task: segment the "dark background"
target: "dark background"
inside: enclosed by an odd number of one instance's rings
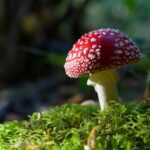
[[[142,54],[141,60],[138,64],[126,66],[119,70],[120,81],[118,87],[120,95],[123,101],[127,102],[140,101],[145,97],[150,97],[148,77],[150,76],[149,72],[150,68],[150,0],[0,0],[0,121],[19,119],[27,119],[27,115],[37,111],[43,111],[54,106],[63,104],[64,103],[80,103],[86,100],[92,100],[97,101],[97,96],[92,87],[88,87],[86,84],[87,77],[76,79],[71,79],[66,76],[64,70],[65,57],[75,41],[83,34],[92,30],[102,28],[113,28],[121,30],[134,40],[138,44]]]

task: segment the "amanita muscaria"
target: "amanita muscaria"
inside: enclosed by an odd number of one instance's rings
[[[66,59],[66,62],[64,66],[65,68],[66,73],[69,77],[76,78],[80,76],[88,74],[89,78],[86,85],[90,85],[94,86],[96,92],[97,92],[100,104],[100,106],[102,110],[107,106],[107,102],[110,100],[118,100],[117,81],[118,83],[117,68],[118,68],[126,64],[136,63],[140,58],[140,52],[136,44],[127,36],[123,33],[118,30],[107,28],[109,29],[101,29],[93,31],[90,32],[85,34],[74,44],[72,49],[70,50]]]

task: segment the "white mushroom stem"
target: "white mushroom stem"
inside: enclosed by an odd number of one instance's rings
[[[91,85],[94,86],[96,93],[97,91],[98,96],[101,109],[102,110],[104,110],[106,107],[108,103],[108,101],[113,100],[118,100],[117,81],[118,82],[117,70],[115,69],[110,69],[112,70],[102,71],[95,73],[90,74],[89,78],[87,82],[87,85]]]

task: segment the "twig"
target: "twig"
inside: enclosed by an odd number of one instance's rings
[[[149,69],[148,74],[146,84],[146,90],[145,88],[144,98],[150,98],[150,71]]]

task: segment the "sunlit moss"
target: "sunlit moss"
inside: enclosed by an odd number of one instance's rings
[[[0,149],[3,150],[17,149],[46,150],[83,150],[84,145],[87,144],[87,141],[89,134],[93,128],[96,128],[97,132],[95,139],[96,146],[95,149],[98,150],[105,150],[110,149],[121,150],[119,149],[128,150],[144,150],[149,149],[150,145],[150,100],[148,99],[142,102],[143,103],[128,106],[115,102],[111,102],[109,107],[105,111],[101,112],[97,106],[82,106],[75,104],[69,105],[65,105],[51,109],[48,111],[41,114],[39,113],[34,113],[31,117],[30,115],[29,121],[25,121],[19,122],[17,121],[7,122],[3,124],[0,124]]]

